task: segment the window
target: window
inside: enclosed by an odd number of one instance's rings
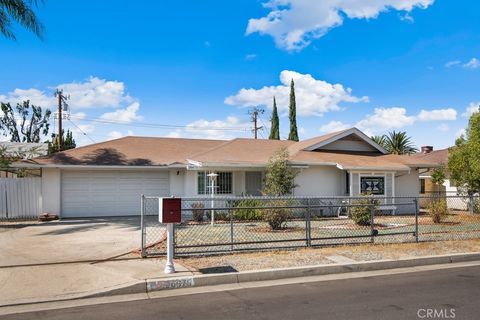
[[[425,179],[420,179],[420,193],[423,194],[425,193]]]
[[[360,180],[361,188],[361,192],[362,194],[383,195],[385,194],[385,178],[383,177],[361,177],[361,182]]]
[[[214,172],[218,175],[215,180],[214,191],[215,194],[233,194],[233,185],[232,172]],[[210,180],[206,171],[198,172],[197,180],[198,184],[197,190],[199,195],[207,194],[211,194],[211,189]]]

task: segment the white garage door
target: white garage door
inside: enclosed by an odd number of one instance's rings
[[[169,175],[168,171],[138,171],[134,170],[130,171],[99,170],[97,171],[62,171],[62,217],[90,217],[113,216],[138,215],[140,212],[140,198],[141,194],[153,196],[169,196]]]

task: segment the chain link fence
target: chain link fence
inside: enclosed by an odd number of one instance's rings
[[[480,238],[480,198],[476,196],[459,196],[434,195],[426,197],[397,197],[388,199],[377,197],[217,197],[182,198],[182,223],[175,225],[175,255],[203,254],[251,250],[266,250],[331,245],[367,243],[398,243],[407,242]],[[142,256],[166,255],[166,227],[158,222],[159,197],[142,197]]]

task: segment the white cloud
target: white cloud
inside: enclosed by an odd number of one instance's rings
[[[474,69],[480,68],[480,60],[479,60],[476,58],[472,58],[470,61],[464,64],[463,63],[463,67],[467,68]]]
[[[355,103],[368,101],[368,97],[356,97],[351,94],[351,88],[345,88],[340,84],[331,84],[325,81],[315,79],[309,74],[303,74],[293,71],[284,70],[280,74],[280,80],[282,84],[277,86],[266,86],[260,89],[242,89],[235,95],[227,97],[224,102],[229,105],[233,105],[245,107],[262,105],[271,108],[273,95],[276,97],[277,105],[280,112],[287,112],[289,104],[290,84],[291,80],[294,79],[297,107],[297,114],[302,116],[317,115],[321,115],[326,112],[340,110],[339,102],[348,102]]]
[[[349,124],[344,123],[340,121],[331,121],[325,125],[321,126],[319,130],[322,132],[327,133],[339,131],[347,129],[351,127]]]
[[[134,133],[130,130],[128,130],[126,135],[119,131],[112,131],[108,133],[107,140],[119,139],[120,138],[127,136],[132,136],[133,134]]]
[[[250,138],[250,123],[243,123],[236,117],[230,116],[223,120],[215,120],[211,121],[202,119],[189,123],[185,128],[175,130],[168,134],[168,137],[174,137],[179,138],[181,137],[211,139],[232,139],[240,135],[246,136],[247,132]]]
[[[465,113],[462,114],[463,117],[467,117],[468,118],[474,113],[479,111],[480,106],[480,102],[471,102],[467,108],[466,109]]]
[[[250,60],[254,60],[257,56],[258,55],[251,53],[253,54],[246,54],[245,56],[245,60],[249,61]]]
[[[449,68],[457,65],[461,64],[461,61],[459,60],[454,60],[447,62],[445,65],[445,67]]]
[[[124,109],[118,109],[112,112],[104,113],[100,118],[104,120],[115,121],[119,121],[127,123],[134,121],[142,120],[144,118],[136,113],[138,112],[140,106],[138,102],[135,102],[131,104],[131,105]]]
[[[456,120],[457,116],[457,112],[456,110],[452,108],[447,108],[449,109],[426,110],[421,110],[417,117],[419,121],[447,121]]]
[[[320,1],[302,0],[270,0],[263,3],[264,7],[270,10],[268,14],[261,18],[255,18],[249,19],[246,31],[247,35],[254,33],[266,34],[272,36],[279,47],[288,50],[300,50],[309,45],[313,39],[319,38],[324,35],[332,28],[342,25],[344,18],[357,19],[375,19],[380,13],[392,10],[402,11],[405,12],[404,19],[409,20],[413,19],[408,13],[417,7],[424,9],[433,4],[434,0],[353,0],[349,1],[343,0],[324,0]]]
[[[455,137],[458,138],[462,136],[464,136],[465,138],[466,133],[466,129],[464,128],[460,128],[456,133]]]
[[[132,103],[134,99],[125,93],[125,86],[123,82],[115,81],[109,81],[95,77],[91,77],[83,82],[74,82],[57,85],[55,88],[63,90],[65,95],[71,96],[67,102],[70,108],[74,110],[78,109],[99,108],[111,107],[116,108],[120,107],[126,104]],[[0,95],[0,100],[15,103],[26,100],[30,100],[32,104],[37,105],[54,110],[57,105],[57,100],[54,96],[54,89],[48,92],[34,88],[26,89],[17,88],[5,95]]]
[[[373,114],[367,116],[356,124],[356,127],[363,131],[368,135],[372,135],[376,133],[383,132],[389,129],[395,129],[402,128],[406,126],[412,125],[416,120],[414,116],[408,116],[406,108],[396,107],[391,108],[375,108]]]
[[[448,124],[444,123],[440,124],[437,128],[439,130],[443,132],[446,132],[450,130],[450,128]]]

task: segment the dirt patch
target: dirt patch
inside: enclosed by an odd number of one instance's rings
[[[224,271],[226,266],[239,271],[256,270],[274,268],[314,265],[323,264],[332,264],[333,262],[326,257],[333,255],[345,256],[356,261],[369,261],[385,259],[395,259],[447,254],[457,253],[480,252],[480,239],[472,240],[442,241],[419,243],[397,244],[371,244],[351,245],[317,248],[310,248],[287,251],[288,250],[266,252],[229,254],[212,256],[194,257],[183,258],[177,260],[182,264],[198,272],[199,269],[213,270],[217,267]]]

